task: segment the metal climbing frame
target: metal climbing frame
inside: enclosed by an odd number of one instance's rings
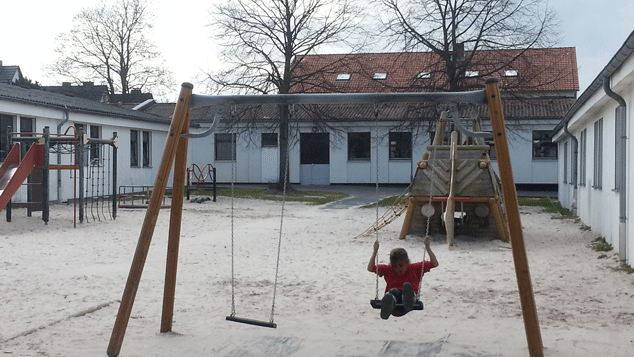
[[[118,312],[107,351],[109,357],[119,356],[120,351],[156,223],[171,168],[174,166],[173,192],[169,234],[161,332],[170,332],[172,327],[175,285],[187,159],[188,138],[199,137],[211,134],[227,111],[228,106],[244,104],[273,104],[284,105],[307,104],[370,103],[376,104],[387,103],[417,103],[421,102],[468,103],[488,104],[496,149],[504,199],[509,225],[512,248],[530,356],[543,356],[543,348],[522,232],[516,191],[513,178],[499,87],[498,80],[493,78],[486,81],[486,90],[460,93],[411,93],[323,94],[256,95],[238,96],[214,96],[192,95],[193,85],[186,83],[182,85],[152,194]],[[213,124],[206,132],[198,134],[188,134],[191,106],[213,105],[217,107]]]

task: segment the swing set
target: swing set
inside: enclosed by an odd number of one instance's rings
[[[505,207],[508,220],[513,256],[530,356],[543,357],[543,348],[523,237],[516,191],[513,178],[498,80],[492,78],[487,80],[485,90],[456,93],[383,93],[246,95],[215,96],[193,95],[193,84],[183,83],[172,119],[164,151],[127,280],[107,350],[107,356],[114,357],[119,355],[149,249],[172,166],[174,166],[173,191],[170,219],[162,315],[160,333],[170,332],[172,328],[178,254],[187,163],[188,139],[202,137],[213,133],[230,106],[262,104],[286,105],[368,103],[376,105],[386,103],[465,103],[488,104],[496,149]],[[203,133],[189,134],[191,108],[204,105],[213,106],[216,110],[212,126]],[[278,257],[270,322],[235,317],[235,304],[232,297],[232,310],[226,320],[268,327],[276,327],[273,318],[275,310],[275,292],[277,281],[284,209],[283,204],[280,225],[280,237],[278,241]],[[286,171],[289,165],[286,161]],[[232,296],[234,287],[232,283]]]

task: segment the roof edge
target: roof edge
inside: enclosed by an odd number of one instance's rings
[[[606,77],[611,77],[623,64],[632,53],[634,53],[634,31],[632,31],[621,47],[604,68],[596,77],[586,90],[581,94],[577,100],[564,116],[562,120],[553,130],[550,137],[554,137],[572,117],[588,100],[602,88],[604,79]]]

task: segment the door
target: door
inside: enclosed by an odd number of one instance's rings
[[[300,133],[300,183],[304,185],[329,185],[330,181],[329,158],[330,160],[329,143],[329,133]]]

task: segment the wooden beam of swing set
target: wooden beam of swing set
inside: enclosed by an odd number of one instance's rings
[[[108,357],[115,357],[119,355],[144,266],[158,217],[162,201],[173,163],[175,174],[184,177],[183,170],[186,166],[187,139],[180,136],[187,131],[193,87],[190,83],[183,83],[175,109],[158,172],[129,273],[107,350]],[[504,199],[509,225],[512,248],[530,357],[543,357],[543,348],[523,238],[516,192],[512,172],[498,82],[493,78],[486,81],[486,101],[489,107]],[[263,100],[269,101],[282,100],[281,104],[314,104],[358,102],[368,103],[433,101],[466,103],[481,102],[483,91],[468,93],[456,93],[374,94],[366,95],[360,94],[292,95],[246,96],[196,96],[195,100],[200,104],[250,104],[259,103]],[[171,330],[178,249],[182,209],[182,197],[173,197],[168,246],[168,255],[161,332],[167,332]],[[185,184],[175,177],[174,184],[174,192],[183,192]]]

